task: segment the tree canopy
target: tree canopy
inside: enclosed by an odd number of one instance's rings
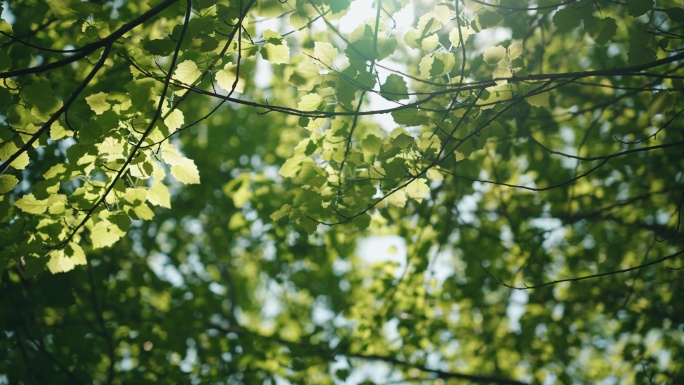
[[[675,0],[374,0],[6,0],[2,5],[0,51],[0,384],[360,384],[635,384],[684,383],[684,318],[681,213],[684,196],[684,7]]]

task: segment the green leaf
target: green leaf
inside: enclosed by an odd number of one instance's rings
[[[630,31],[629,40],[628,63],[633,66],[648,63],[657,59],[656,51],[652,47],[651,43],[653,36],[649,33],[641,29]]]
[[[58,17],[60,20],[67,21],[77,18],[78,14],[72,9],[73,1],[69,0],[52,0],[47,2],[47,4],[54,15]]]
[[[435,181],[439,181],[444,180],[444,176],[441,172],[434,168],[431,168],[427,171],[426,176],[430,179]]]
[[[363,231],[367,229],[370,225],[371,220],[371,216],[365,213],[363,214],[358,216],[351,221],[351,224],[359,231]]]
[[[22,89],[22,94],[27,103],[32,106],[30,113],[39,118],[43,121],[47,121],[52,113],[56,112],[62,105],[62,102],[53,96],[53,92],[51,84],[45,79],[38,79]]]
[[[394,120],[398,124],[408,126],[418,126],[422,124],[426,124],[428,121],[427,117],[420,111],[412,108],[400,109],[402,110],[393,111],[391,114]]]
[[[42,174],[45,179],[50,179],[55,178],[59,179],[65,175],[67,171],[67,167],[62,163],[52,166],[46,173]]]
[[[329,2],[330,8],[333,14],[335,14],[343,11],[349,8],[351,1],[352,0],[328,0]]]
[[[509,59],[513,60],[519,58],[521,55],[523,51],[523,45],[521,42],[517,41],[512,43],[511,43],[507,49]]]
[[[86,122],[84,126],[79,129],[78,134],[78,138],[80,143],[85,144],[95,144],[101,141],[102,137],[105,133],[105,129],[99,125],[96,121],[90,121]]]
[[[571,7],[565,7],[556,12],[553,18],[553,22],[557,29],[558,33],[568,33],[577,27],[581,26],[581,18],[579,18],[577,12]]]
[[[428,56],[424,56],[421,60],[419,64],[420,73],[422,78],[426,78],[427,79],[432,77],[432,66],[435,60],[433,56],[429,55]]]
[[[309,234],[313,234],[317,230],[318,226],[318,223],[307,217],[303,217],[298,220],[298,224]]]
[[[408,89],[404,80],[401,76],[394,74],[390,74],[387,78],[385,82],[381,87],[381,95],[385,98],[389,100],[396,101],[403,100],[408,98]]]
[[[279,209],[275,212],[270,215],[270,217],[273,221],[277,221],[278,220],[286,215],[290,215],[289,214],[292,210],[292,209],[291,205],[287,204],[285,204]]]
[[[391,144],[384,144],[381,151],[378,155],[377,158],[378,161],[384,161],[391,158],[395,156],[401,152],[401,149]],[[402,163],[403,165],[403,160]]]
[[[29,278],[34,277],[40,273],[43,272],[49,260],[48,258],[41,258],[33,256],[30,256],[24,259],[25,264],[24,267],[24,277]]]
[[[399,179],[404,178],[407,174],[407,168],[405,160],[398,158],[394,158],[393,160],[384,166],[385,174],[386,177],[392,179]]]
[[[0,50],[0,71],[6,71],[10,69],[12,65],[12,59],[10,55],[6,52],[4,50]]]
[[[672,8],[667,8],[665,11],[671,21],[675,25],[680,25],[684,23],[684,8],[678,7],[674,7]]]
[[[653,0],[632,0],[627,3],[627,10],[629,15],[636,17],[640,16],[644,14],[653,9]]]
[[[525,98],[526,102],[530,104],[531,106],[543,108],[550,107],[550,105],[549,100],[550,96],[549,92],[542,92]]]
[[[662,114],[666,112],[671,110],[675,103],[675,98],[668,92],[661,92],[655,93],[651,101],[648,106],[647,113],[651,116],[658,114]]]
[[[142,79],[140,80],[134,80],[128,83],[125,87],[128,92],[131,103],[138,111],[145,112],[149,110],[155,97],[154,91],[155,81],[152,79]]]
[[[390,205],[401,208],[405,207],[405,206],[407,202],[407,196],[405,190],[406,189],[401,189],[397,191],[396,191],[387,197],[387,203]]]
[[[451,71],[455,63],[454,55],[450,52],[436,52],[434,55],[435,60],[432,66],[431,71],[431,76],[435,77],[447,74]]]
[[[177,43],[169,39],[156,39],[154,40],[143,40],[142,44],[143,48],[153,55],[164,56],[168,55],[172,53],[176,47]]]
[[[382,145],[382,140],[378,137],[374,135],[371,134],[362,140],[362,148],[372,154],[378,154]]]
[[[606,44],[611,41],[617,31],[617,24],[615,19],[608,17],[602,19],[598,24],[598,31],[593,33],[592,34],[594,38],[597,43],[602,45]]]
[[[415,144],[415,139],[411,136],[404,132],[400,132],[391,140],[391,144],[402,149],[406,149],[410,146],[414,144]]]

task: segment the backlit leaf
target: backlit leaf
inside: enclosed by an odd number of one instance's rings
[[[405,187],[405,191],[408,196],[420,202],[429,195],[430,189],[427,185],[425,179],[421,178],[417,178]]]
[[[314,93],[310,93],[302,97],[297,107],[299,110],[306,111],[310,111],[317,110],[322,102],[322,98],[318,94]]]
[[[483,56],[485,61],[489,64],[497,64],[503,58],[506,53],[506,49],[500,45],[496,45],[498,46],[491,47],[485,50]]]
[[[95,94],[91,95],[85,98],[86,101],[90,107],[95,113],[99,115],[111,108],[111,105],[105,100],[106,94],[102,92]]]
[[[67,272],[73,270],[75,266],[87,264],[84,251],[82,249],[76,242],[72,242],[64,249],[54,250],[49,253],[50,260],[46,265],[52,274]]]
[[[0,160],[4,162],[6,161],[20,149],[12,142],[7,142],[9,143],[0,144]],[[24,170],[29,163],[29,157],[27,153],[23,152],[9,165],[18,170]]]
[[[90,236],[91,238],[93,247],[94,249],[112,246],[115,243],[126,233],[115,225],[107,220],[100,220],[91,230]]]
[[[173,79],[181,83],[191,85],[202,75],[198,68],[195,62],[191,60],[186,60],[178,64],[174,72]]]
[[[183,158],[178,164],[171,166],[171,173],[175,179],[184,184],[200,184],[200,177],[199,172],[193,160],[187,158]]]
[[[314,42],[314,58],[320,61],[323,65],[327,67],[331,67],[334,61],[338,55],[338,49],[333,47],[332,44],[325,42]]]
[[[167,187],[163,183],[159,182],[155,182],[150,188],[147,194],[147,200],[151,203],[155,205],[164,207],[169,208],[171,207],[170,202],[170,194]]]
[[[48,204],[48,200],[37,200],[33,194],[29,194],[24,196],[20,199],[15,202],[14,201],[14,205],[23,211],[32,214],[42,214],[47,210]]]
[[[7,174],[5,175],[0,175],[0,193],[5,193],[10,191],[13,190],[19,181],[14,175],[11,175]]]

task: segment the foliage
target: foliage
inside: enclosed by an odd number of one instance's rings
[[[677,1],[538,0],[479,1],[335,0],[156,0],[142,1],[8,0],[0,24],[0,183],[1,353],[0,383],[303,383],[486,383],[503,384],[684,382],[684,304],[676,294],[684,292],[680,269],[684,240],[679,231],[684,190],[682,78],[684,11]]]

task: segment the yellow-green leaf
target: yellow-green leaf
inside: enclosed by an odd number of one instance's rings
[[[135,206],[133,210],[136,215],[141,219],[145,220],[149,220],[153,218],[154,217],[154,213],[149,207],[146,203],[143,202]]]
[[[298,104],[298,109],[304,111],[310,111],[317,110],[323,99],[318,94],[312,93],[304,96]]]
[[[67,272],[73,269],[77,265],[86,265],[86,259],[85,254],[81,247],[76,243],[72,242],[65,249],[55,250],[49,253],[50,259],[47,266],[51,273],[56,274],[56,273]]]
[[[458,28],[454,28],[450,31],[449,35],[449,39],[452,44],[456,47],[460,46],[462,37],[464,43],[470,35],[471,31],[469,27],[461,27],[460,30],[460,37],[459,34],[459,30]]]
[[[440,181],[444,179],[444,178],[443,174],[439,171],[433,168],[432,168],[427,171],[427,177],[431,179],[431,180]]]
[[[91,95],[85,98],[86,102],[95,113],[99,115],[111,108],[110,104],[106,102],[105,98],[107,94],[103,92],[99,92],[99,93]]]
[[[500,45],[496,45],[498,46],[491,47],[485,50],[483,54],[484,60],[486,62],[489,64],[497,64],[503,58],[506,53],[506,49]]]
[[[265,53],[265,59],[274,64],[281,64],[289,62],[289,47],[284,43],[279,45],[268,44],[264,47]]]
[[[7,175],[0,175],[0,193],[5,193],[10,191],[16,186],[19,181],[18,180],[14,175],[10,175],[6,174]]]
[[[73,132],[74,131],[68,130],[61,125],[61,124],[57,121],[51,125],[50,130],[50,139],[55,140],[63,139],[63,138],[67,137],[71,137],[73,136]]]
[[[0,147],[0,160],[4,162],[8,160],[12,155],[16,153],[19,149],[13,142],[8,142]],[[29,157],[27,153],[28,152],[24,152],[16,158],[10,165],[12,167],[18,170],[24,170],[29,163]]]
[[[193,160],[187,158],[183,158],[178,164],[171,167],[171,173],[175,179],[182,183],[187,184],[200,184],[200,177],[199,172]]]
[[[281,176],[288,177],[294,177],[301,168],[301,164],[305,158],[304,156],[296,156],[286,160],[284,164],[280,167],[279,173]]]
[[[387,199],[388,204],[392,205],[393,206],[401,208],[405,207],[407,200],[406,192],[402,189],[397,191],[390,195]]]
[[[436,48],[439,42],[439,38],[437,34],[433,34],[423,39],[421,43],[421,48],[424,50],[432,50]]]
[[[323,65],[327,67],[331,67],[333,62],[338,56],[338,49],[333,47],[332,44],[325,42],[314,42],[314,58],[320,61]]]
[[[544,92],[530,96],[524,99],[532,106],[537,107],[549,107],[550,105],[549,99],[550,95],[549,92]]]
[[[495,79],[499,79],[496,82],[497,85],[504,85],[508,83],[508,79],[512,77],[512,73],[510,69],[508,68],[497,67],[493,72],[491,76]]]
[[[170,194],[167,187],[163,183],[155,182],[150,188],[147,194],[147,200],[151,203],[155,205],[164,207],[169,208],[171,207],[170,202]]]
[[[287,215],[291,212],[292,208],[290,204],[285,204],[278,210],[270,215],[270,218],[275,221],[276,221],[283,217],[283,216]]]
[[[414,48],[420,48],[420,44],[419,40],[421,39],[421,36],[419,31],[415,29],[411,29],[406,32],[406,33],[404,37],[404,41],[409,47]]]
[[[523,47],[521,42],[518,41],[513,43],[508,47],[508,54],[510,59],[512,60],[518,58],[522,53],[522,51]]]
[[[176,69],[173,76],[174,79],[182,83],[190,85],[195,83],[194,82],[202,75],[198,68],[195,62],[191,60],[186,60],[179,64]]]
[[[15,202],[14,205],[22,210],[22,211],[33,214],[41,214],[45,212],[47,208],[48,204],[47,200],[37,200],[33,194],[28,194],[23,197]]]
[[[235,84],[236,75],[237,71],[237,66],[232,63],[227,63],[222,70],[217,71],[216,77],[216,81],[218,85],[222,88],[227,91],[232,91],[234,86],[235,86],[234,92],[244,93],[245,81],[243,78],[238,78],[237,84]]]
[[[112,245],[120,239],[126,233],[119,228],[119,227],[112,223],[106,220],[100,220],[91,230],[91,238],[94,249],[100,248],[107,247]]]
[[[184,117],[183,113],[179,110],[175,108],[169,115],[164,118],[164,122],[171,132],[178,130],[184,123]]]
[[[410,197],[420,202],[429,194],[430,188],[426,185],[426,180],[422,178],[418,178],[413,181],[405,187],[406,194]]]

